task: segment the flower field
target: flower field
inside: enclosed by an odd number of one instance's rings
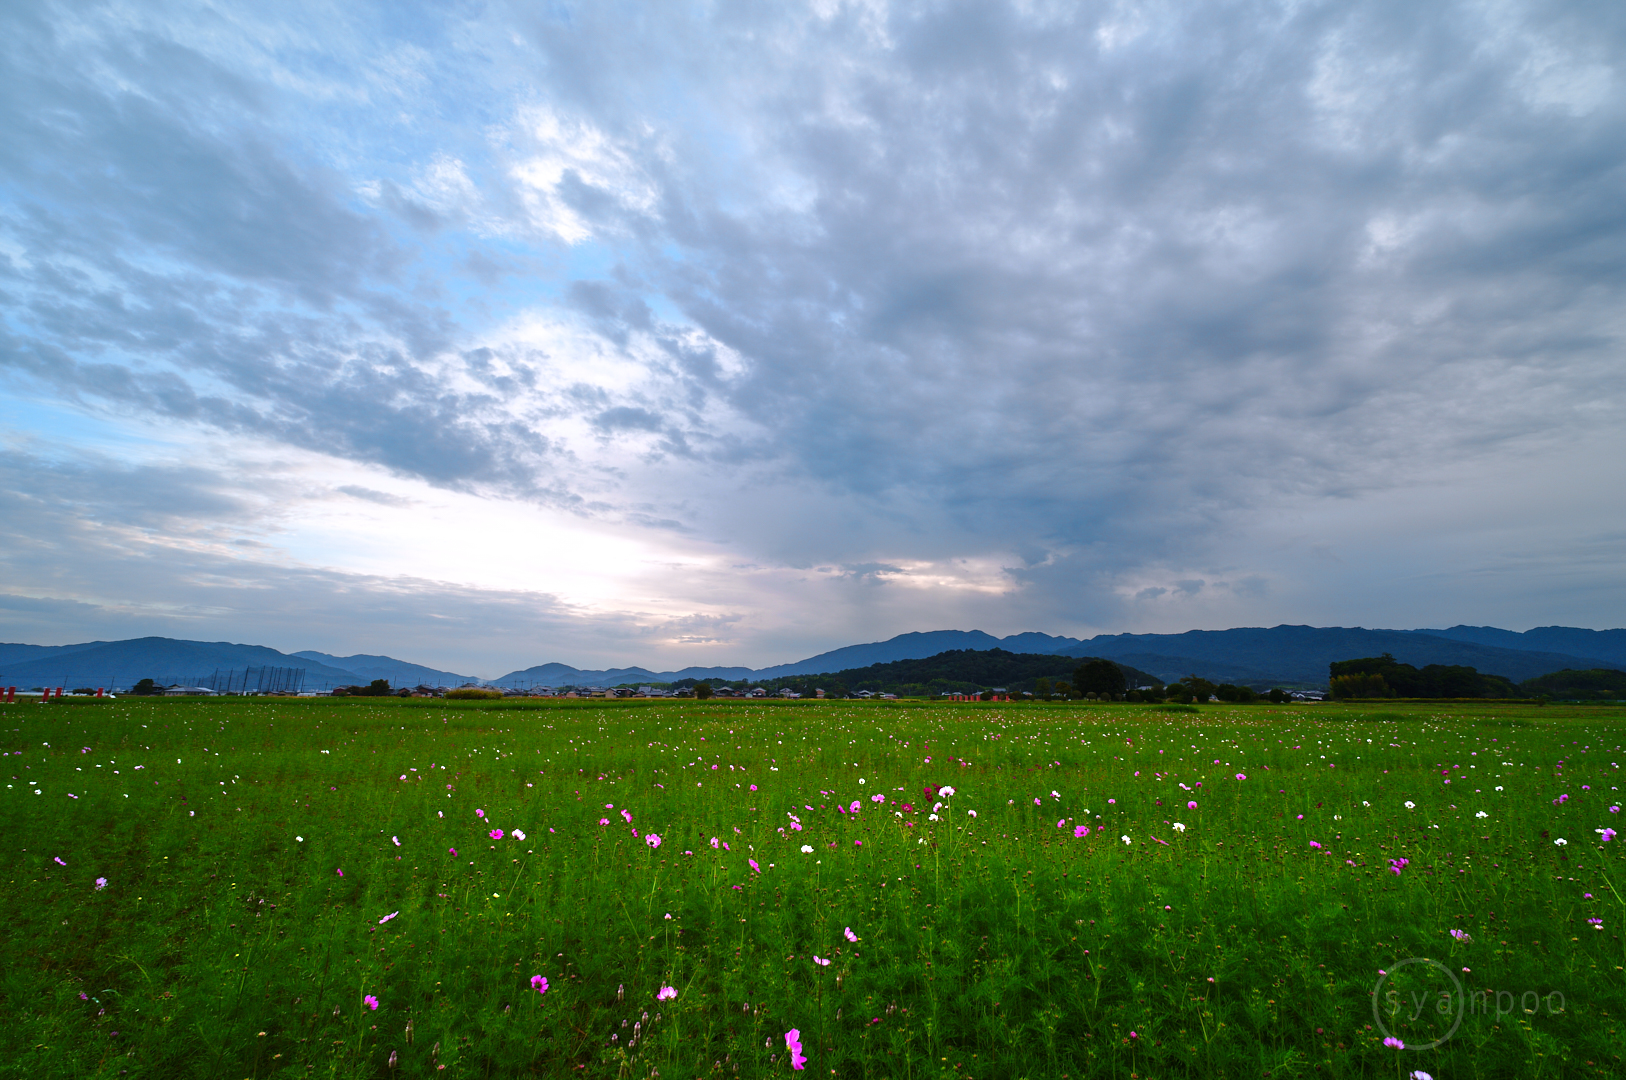
[[[1378,1077],[1625,1076],[1626,840],[1618,843],[1626,717],[1619,709],[1497,704],[1164,707],[1075,703],[496,702],[125,699],[0,706],[4,778],[0,1074],[33,1077],[759,1077]]]

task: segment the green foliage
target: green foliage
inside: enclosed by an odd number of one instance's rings
[[[1395,696],[1381,674],[1354,673],[1331,676],[1329,690],[1332,697],[1340,700],[1354,698],[1383,698]]]
[[[1544,695],[1561,699],[1593,700],[1614,698],[1626,700],[1626,672],[1610,669],[1598,669],[1582,670],[1567,669],[1530,679],[1520,684],[1521,691],[1528,696]]]
[[[1124,693],[1128,684],[1122,667],[1109,660],[1098,658],[1089,658],[1073,671],[1073,685],[1079,694],[1109,695],[1114,698]]]
[[[814,676],[802,675],[764,681],[759,684],[773,691],[785,686],[808,695],[815,685],[829,689],[836,681],[853,692],[863,690],[920,696],[954,693],[980,693],[998,685],[1017,693],[1035,690],[1038,680],[1069,676],[1080,662],[1077,658],[1035,654],[1019,654],[1000,649],[983,650],[950,650],[928,658],[896,661]],[[1111,665],[1123,678],[1155,684],[1155,676],[1109,661],[1099,661]],[[1070,696],[1064,681],[1054,681],[1053,695],[1063,697]],[[1072,695],[1082,696],[1083,689],[1071,690]]]
[[[0,836],[8,839],[0,928],[8,963],[0,988],[0,1059],[8,1076],[179,1077],[787,1076],[783,1033],[799,1029],[811,1076],[1061,1077],[1313,1075],[1317,1077],[1607,1075],[1621,1042],[1624,844],[1595,837],[1620,800],[1611,755],[1626,726],[1615,708],[1397,704],[1376,715],[1332,705],[1295,708],[614,701],[97,699],[0,707],[15,774],[0,792]],[[1470,991],[1562,992],[1565,1008],[1469,1015],[1443,1045],[1425,1053],[1384,1048],[1372,1014],[1379,968],[1405,1007],[1381,1015],[1410,1048],[1444,1033],[1435,1013],[1409,1005],[1451,985],[1413,957],[1434,957]],[[934,823],[923,788],[956,787]]]
[[[1491,698],[1520,696],[1519,688],[1504,677],[1479,673],[1473,666],[1430,664],[1421,669],[1397,661],[1392,655],[1386,653],[1380,656],[1333,662],[1329,670],[1331,682],[1350,676],[1379,676],[1390,694],[1350,692],[1352,688],[1377,685],[1370,683],[1344,683],[1345,696],[1395,696],[1411,698]],[[1339,696],[1338,687],[1332,686],[1333,696]]]
[[[709,682],[700,682],[694,685],[694,693],[696,698],[703,700],[713,697],[713,689]]]
[[[443,695],[444,699],[457,700],[500,700],[505,696],[501,690],[472,687],[462,687],[450,690]]]

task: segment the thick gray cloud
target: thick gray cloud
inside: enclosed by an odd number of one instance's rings
[[[943,618],[1005,620],[1002,630],[1174,629],[1232,621],[1457,621],[1609,621],[1619,566],[1595,552],[1618,527],[1584,478],[1597,461],[1621,458],[1622,353],[1626,14],[1610,3],[1272,4],[828,3],[495,5],[477,9],[290,7],[274,16],[198,8],[9,7],[0,52],[0,370],[17,393],[100,416],[159,415],[182,427],[317,452],[427,483],[728,545],[750,567],[805,568],[849,615],[812,647]],[[955,565],[993,565],[998,587],[947,597],[919,584]],[[1481,511],[1515,497],[1543,500],[1551,524],[1513,534]],[[146,529],[153,510],[109,500],[107,513]],[[749,633],[751,599],[732,597],[726,625]]]

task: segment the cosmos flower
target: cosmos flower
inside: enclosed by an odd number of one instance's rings
[[[662,839],[657,834],[649,833],[644,838],[647,845],[652,849],[660,847],[662,843]]]
[[[856,943],[859,939],[849,926],[844,929],[844,935],[847,941]]]
[[[757,861],[753,858],[748,858],[748,864],[753,872],[760,872],[760,867]]]
[[[1404,802],[1404,807],[1409,810],[1414,809],[1416,805],[1411,801]]]
[[[861,808],[861,804],[859,800],[853,800],[849,807],[849,811],[855,814],[859,812]]]
[[[976,818],[978,813],[974,810],[968,810],[967,813],[969,817]]]
[[[1460,942],[1472,942],[1471,936],[1462,930],[1457,928],[1451,928],[1449,931],[1451,937]]]
[[[379,1000],[374,996],[369,994],[364,996],[364,1004],[369,1010],[376,1011],[379,1006]]]
[[[811,845],[804,844],[800,847],[803,854],[812,853],[814,849]]]
[[[1061,819],[1057,821],[1056,826],[1058,829],[1065,828],[1066,824],[1066,819]]]
[[[942,798],[946,799],[954,797],[956,791],[953,786],[945,785],[939,788],[939,794]]]
[[[392,920],[398,916],[399,911],[395,911],[383,917],[379,920],[379,925],[382,925]]]
[[[1127,835],[1122,835],[1120,838],[1122,842],[1126,845],[1130,845],[1132,843],[1131,838]]]
[[[503,838],[504,834],[503,830],[499,829],[490,830],[489,837],[494,840],[499,840]]]
[[[482,809],[475,810],[476,816],[483,819],[485,816],[485,811]]]
[[[1242,773],[1238,773],[1234,775],[1238,781],[1246,781],[1246,775]]]
[[[816,965],[823,966],[828,966],[832,962],[827,958],[818,957],[815,953],[813,960]]]
[[[804,1070],[807,1058],[803,1055],[799,1029],[790,1029],[784,1036],[787,1048],[790,1055],[793,1070]]]
[[[98,877],[95,881],[95,890],[100,891],[106,888],[108,884],[108,880],[104,877]]]
[[[1599,918],[1590,918],[1586,921],[1596,930],[1602,931],[1603,927],[1603,921]]]
[[[1083,838],[1088,836],[1090,832],[1090,827],[1086,825],[1079,825],[1074,828],[1073,834],[1074,838]]]
[[[531,987],[539,994],[544,994],[549,990],[548,980],[543,976],[539,974],[532,976],[530,983]]]
[[[1183,833],[1187,827],[1182,823],[1178,822],[1174,822],[1171,827],[1177,832]]]
[[[1567,840],[1561,837],[1554,840],[1554,844],[1557,846],[1567,846]]]
[[[1482,810],[1475,813],[1475,817],[1478,819],[1483,819],[1489,816],[1487,812]]]
[[[1191,810],[1195,810],[1198,808],[1198,804],[1194,801],[1188,801],[1187,805],[1187,809]]]
[[[1397,1038],[1390,1036],[1383,1040],[1383,1046],[1395,1049],[1404,1049],[1404,1045],[1403,1041]]]
[[[401,843],[398,836],[392,836],[391,839],[395,846],[400,847]]]
[[[677,993],[674,987],[668,986],[663,986],[658,991],[656,998],[657,1001],[662,1001],[675,999]]]
[[[1313,840],[1309,842],[1309,846],[1313,849],[1320,850],[1322,849],[1322,844]]]
[[[606,818],[602,818],[598,821],[601,827],[610,825],[610,819]]]
[[[711,847],[714,849],[718,849],[720,842],[717,837],[712,837],[709,842]]]

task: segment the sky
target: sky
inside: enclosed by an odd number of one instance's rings
[[[1626,5],[1600,2],[746,2],[12,3],[0,21],[0,639],[46,644],[155,635],[395,657],[490,676],[535,663],[763,666],[916,629],[1083,635],[1255,625],[1616,627],[1626,594],[1626,324]]]

